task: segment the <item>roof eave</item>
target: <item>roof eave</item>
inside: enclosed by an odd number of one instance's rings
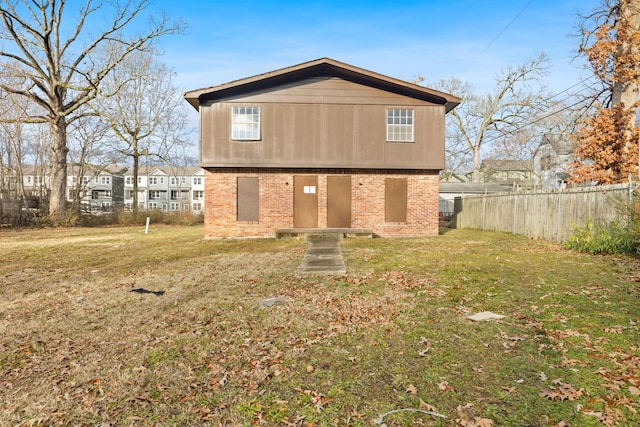
[[[236,94],[240,94],[284,84],[293,80],[318,76],[334,76],[344,78],[351,81],[434,103],[444,105],[447,113],[461,103],[461,98],[412,83],[386,76],[347,64],[328,58],[322,58],[316,60],[226,83],[216,86],[189,91],[184,94],[185,99],[197,110],[202,101],[212,101]]]

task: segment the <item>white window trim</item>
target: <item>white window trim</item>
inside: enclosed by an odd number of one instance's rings
[[[231,139],[235,141],[261,141],[261,107],[255,106],[233,106],[231,113]],[[257,121],[255,120],[248,119],[249,115],[255,119],[257,116]],[[252,110],[249,112],[246,110]]]
[[[411,143],[415,141],[414,137],[415,125],[415,115],[413,109],[399,108],[386,108],[386,138],[387,142]],[[404,127],[408,127],[408,131]],[[391,120],[395,123],[390,123]]]

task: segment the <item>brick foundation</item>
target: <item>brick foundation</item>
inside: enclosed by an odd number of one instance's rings
[[[205,169],[205,238],[274,237],[276,229],[293,227],[293,180],[295,175],[318,175],[318,228],[326,228],[327,216],[327,176],[331,174],[326,171],[265,170],[261,169],[251,170]],[[407,173],[399,171],[340,171],[340,174],[351,175],[352,206],[351,228],[370,229],[379,236],[390,237],[432,236],[438,234],[438,207],[439,177],[437,171],[424,171]],[[237,222],[237,177],[259,177],[259,222]],[[385,223],[385,178],[407,178],[407,223]]]

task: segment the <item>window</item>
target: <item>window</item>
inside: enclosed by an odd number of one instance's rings
[[[126,179],[126,184],[129,185],[133,185],[133,177],[129,176],[127,176]]]
[[[158,205],[157,202],[149,202],[148,204],[148,208],[149,210],[158,209]]]
[[[182,177],[182,184],[186,184],[187,182],[187,181],[186,177]]]
[[[171,200],[179,200],[181,195],[181,192],[177,190],[171,190],[170,195]]]
[[[149,193],[149,199],[160,199],[161,197],[161,192],[156,190],[150,190]]]
[[[154,185],[158,184],[158,178],[156,177],[150,177],[148,178],[149,182],[149,185]]]
[[[197,211],[198,212],[202,210],[202,204],[200,203],[193,203],[193,211]]]
[[[108,176],[102,176],[101,179],[101,184],[105,185],[109,185],[110,183],[110,177]]]
[[[413,110],[403,109],[387,109],[387,141],[392,142],[414,142]]]
[[[179,183],[178,178],[174,177],[171,177],[170,180],[170,185],[174,186],[179,184],[177,183]]]
[[[83,184],[88,184],[89,180],[89,177],[85,176],[83,178]]]
[[[197,191],[194,191],[194,196],[192,197],[196,200],[200,200],[204,199],[204,191],[199,190],[195,190]]]
[[[164,177],[160,177],[159,182],[161,183],[159,184],[164,184]]]
[[[194,177],[193,180],[193,185],[201,185],[202,183],[202,178],[200,177]]]
[[[180,203],[175,202],[171,202],[170,207],[171,211],[179,211],[180,209]]]
[[[127,190],[126,193],[126,198],[129,199],[133,199],[134,192],[131,190]]]
[[[260,140],[260,107],[232,107],[232,134],[231,136],[233,140]]]

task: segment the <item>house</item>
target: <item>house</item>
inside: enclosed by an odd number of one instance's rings
[[[534,155],[534,168],[536,183],[536,187],[540,187],[546,190],[554,190],[566,188],[570,176],[571,164],[574,160],[574,148],[573,143],[569,136],[565,134],[545,134],[542,140]]]
[[[190,211],[198,214],[202,213],[203,190],[202,179],[203,172],[201,168],[193,166],[144,166],[138,170],[138,209],[151,210],[157,209],[166,212],[185,212]],[[133,194],[134,190],[133,179],[133,170],[129,169],[125,175],[125,207],[130,210],[133,205]]]
[[[438,229],[438,199],[439,171],[444,168],[445,114],[461,102],[458,97],[369,71],[328,58],[324,58],[207,88],[187,92],[184,97],[200,114],[199,164],[204,169],[205,237],[271,237],[281,228],[337,228],[368,229],[381,236],[437,235]]]
[[[534,182],[533,163],[531,160],[512,160],[486,159],[481,164],[480,171],[481,181],[497,183],[519,189],[524,188],[531,188]]]
[[[67,201],[72,202],[76,194],[79,194],[81,207],[86,212],[96,214],[112,211],[124,207],[124,179],[123,174],[126,170],[126,167],[112,165],[100,168],[90,165],[85,165],[81,167],[77,165],[72,165],[68,167],[67,178]]]

